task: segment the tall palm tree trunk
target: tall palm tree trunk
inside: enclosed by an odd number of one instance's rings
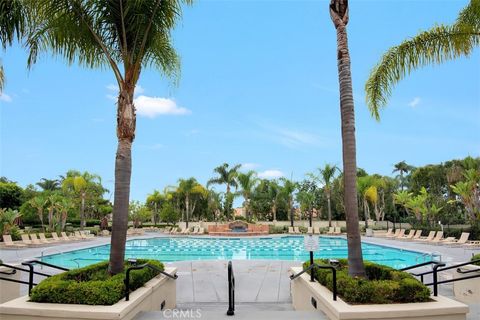
[[[186,215],[185,219],[186,223],[186,228],[188,228],[189,220],[189,209],[190,211],[189,196],[187,192],[186,199]]]
[[[117,119],[117,129],[118,145],[115,164],[115,182],[114,201],[111,242],[110,261],[109,270],[111,274],[116,274],[122,272],[124,267],[124,258],[125,252],[126,234],[128,226],[128,218],[130,187],[132,164],[131,151],[132,145],[135,135],[135,128],[136,124],[135,109],[133,103],[133,91],[134,85],[129,88],[120,92],[118,100]]]
[[[327,194],[327,201],[328,211],[328,215],[329,227],[333,226],[332,225],[332,221],[331,206],[331,198],[330,191],[328,191]]]
[[[359,226],[357,199],[356,176],[356,154],[355,123],[354,106],[350,65],[350,59],[348,45],[346,25],[348,24],[348,0],[331,0],[330,7],[330,14],[337,32],[337,53],[340,91],[340,106],[341,112],[342,134],[343,164],[345,192],[345,201],[347,236],[349,273],[352,276],[365,276],[365,272],[361,247],[361,240]]]
[[[85,195],[83,192],[81,195],[80,218],[80,229],[82,230],[84,229],[86,225],[85,216]]]

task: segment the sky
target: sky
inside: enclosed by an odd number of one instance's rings
[[[213,168],[225,162],[244,165],[244,170],[253,169],[266,179],[284,176],[302,180],[305,174],[327,163],[342,165],[341,137],[335,31],[328,12],[328,1],[199,1],[183,10],[183,17],[173,33],[174,45],[182,60],[181,76],[177,84],[156,70],[144,69],[136,91],[136,105],[138,114],[136,138],[133,147],[131,199],[143,201],[153,190],[176,184],[179,178],[195,177],[203,184],[214,175]],[[419,166],[480,154],[480,50],[476,49],[469,59],[464,58],[415,71],[396,86],[379,123],[371,117],[365,103],[364,85],[372,68],[387,49],[438,23],[452,23],[468,0],[448,1],[371,1],[350,1],[350,21],[348,27],[356,115],[357,165],[371,173],[391,175],[393,164],[403,160],[412,165]],[[31,71],[26,69],[26,49],[16,45],[0,53],[7,79],[6,87],[0,98],[0,174],[25,186],[45,178],[55,178],[71,169],[98,173],[110,192],[106,197],[112,199],[115,155],[117,144],[115,129],[115,81],[111,70],[93,70],[66,64],[62,58],[44,55]]]

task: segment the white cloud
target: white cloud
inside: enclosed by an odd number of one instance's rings
[[[145,116],[151,118],[153,118],[159,115],[187,115],[191,113],[191,111],[185,108],[177,106],[176,102],[172,99],[156,97],[150,97],[141,95],[134,99],[134,102],[138,115]]]
[[[258,173],[258,177],[265,179],[270,179],[283,177],[284,175],[284,173],[282,171],[274,169],[269,169],[271,170],[266,170]]]
[[[408,107],[409,106],[413,108],[419,105],[421,101],[421,98],[419,97],[415,97],[412,101],[408,103]]]
[[[0,101],[6,102],[7,103],[12,102],[12,100],[11,96],[7,95],[9,94],[4,93],[0,93]]]
[[[297,147],[303,145],[318,145],[319,141],[318,137],[314,135],[309,133],[296,130],[284,129],[277,130],[278,137],[278,141],[282,144],[288,147]]]
[[[110,84],[105,87],[110,91],[112,91],[117,92],[118,90],[118,86],[114,84]]]
[[[245,163],[241,164],[241,169],[246,170],[252,170],[258,168],[260,165],[256,163]]]

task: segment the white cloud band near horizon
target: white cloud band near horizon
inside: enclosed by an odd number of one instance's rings
[[[408,103],[408,107],[409,106],[413,108],[419,105],[421,101],[421,98],[419,97],[415,97],[413,100]]]
[[[167,98],[156,97],[152,97],[141,95],[134,99],[134,103],[138,115],[153,118],[160,115],[187,115],[192,114],[190,110],[186,108],[178,106],[174,100]]]
[[[8,103],[12,102],[12,97],[5,93],[0,93],[0,101]]]
[[[258,173],[258,177],[264,179],[272,179],[279,178],[284,176],[284,174],[282,171],[274,169],[269,169],[271,170],[266,170]]]

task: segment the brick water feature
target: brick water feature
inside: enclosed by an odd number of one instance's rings
[[[237,237],[242,236],[256,236],[269,234],[269,225],[260,225],[247,223],[243,221],[237,221],[239,220],[226,224],[212,225],[208,226],[208,234],[214,236],[233,236]]]

